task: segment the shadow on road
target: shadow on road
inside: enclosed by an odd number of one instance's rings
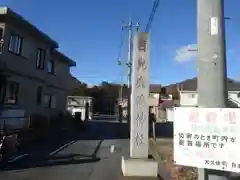
[[[29,156],[28,157],[10,164],[4,164],[0,169],[4,171],[16,170],[33,168],[42,167],[54,166],[75,164],[92,163],[96,162],[100,160],[97,156],[99,150],[103,141],[107,139],[123,139],[128,138],[128,129],[126,124],[115,122],[102,121],[98,120],[99,121],[91,121],[84,123],[79,124],[79,126],[74,126],[69,129],[64,131],[53,137],[50,137],[44,141],[38,144],[30,145],[28,151]],[[51,152],[60,148],[59,152],[63,150],[69,146],[63,146],[71,142],[75,142],[79,140],[99,140],[99,141],[94,151],[91,155],[73,154],[61,155],[61,156],[57,153],[51,156]]]
[[[83,127],[76,127],[74,132],[76,132],[72,134],[72,140],[93,140],[112,139],[125,139],[129,138],[129,128],[127,123],[121,123],[114,121],[106,121],[96,120],[94,121],[89,121],[80,125]]]
[[[43,167],[63,166],[66,165],[82,164],[89,163],[94,163],[100,161],[100,158],[94,157],[90,155],[72,154],[66,154],[68,155],[64,155],[52,156],[48,158],[39,159],[33,162],[31,161],[26,161],[25,163],[21,163],[9,164],[6,166],[1,168],[1,170],[5,171],[9,171],[25,169],[29,169]]]
[[[100,160],[97,156],[99,150],[102,142],[107,139],[129,139],[129,127],[127,123],[121,123],[114,121],[103,121],[99,120],[95,121],[92,120],[84,123],[80,123],[78,126],[74,126],[52,137],[47,138],[46,140],[38,144],[30,145],[28,151],[29,156],[25,159],[16,161],[15,163],[4,165],[1,169],[6,171],[15,170],[26,169],[40,167],[45,167],[54,166],[75,164],[92,163],[96,162]],[[57,152],[55,155],[50,155],[52,151],[62,147],[70,142],[74,142],[80,140],[100,140],[96,147],[92,155],[74,154],[69,154],[60,156]],[[156,133],[157,137],[173,137],[173,123],[157,123],[156,126]],[[60,150],[61,151],[68,147],[67,146]]]

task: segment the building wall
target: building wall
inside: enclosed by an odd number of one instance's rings
[[[34,35],[29,34],[24,28],[17,25],[0,23],[0,27],[4,27],[4,35],[3,39],[4,47],[3,52],[0,56],[0,61],[5,64],[10,71],[10,75],[9,80],[15,81],[19,83],[18,104],[14,105],[7,105],[6,107],[10,106],[16,108],[21,108],[25,110],[27,115],[35,113],[39,113],[46,116],[55,115],[57,112],[66,110],[66,98],[68,94],[70,89],[70,85],[69,83],[71,78],[68,65],[62,61],[59,60],[54,57],[52,57],[50,53],[52,48],[51,44],[34,37]],[[56,107],[52,109],[43,107],[43,105],[37,105],[36,99],[38,86],[43,86],[43,94],[48,93],[55,96],[56,101]],[[8,51],[9,40],[12,33],[19,35],[24,38],[23,42],[22,51],[22,56],[14,54]],[[38,48],[43,48],[46,52],[46,57],[45,66],[44,70],[37,69],[36,65],[36,61],[37,51]],[[55,60],[55,75],[48,73],[47,64],[48,60]]]
[[[43,80],[48,84],[52,86],[64,89],[69,90],[68,85],[70,77],[69,69],[68,65],[51,56],[50,51],[51,53],[52,46],[45,41],[41,41],[41,39],[35,37],[28,34],[25,29],[21,28],[16,25],[10,24],[9,23],[5,25],[4,44],[4,53],[2,59],[8,68],[13,71],[23,75],[27,75],[33,77]],[[12,33],[19,35],[24,38],[22,48],[22,56],[14,54],[8,51],[8,46],[10,38]],[[36,59],[38,47],[44,49],[46,52],[45,68],[42,70],[36,68]],[[55,61],[55,67],[56,75],[53,75],[47,72],[47,63],[50,59]]]
[[[172,108],[167,108],[166,111],[167,117],[167,121],[170,122],[174,122],[174,109]]]
[[[10,108],[24,109],[26,114],[26,116],[28,116],[32,114],[39,114],[47,116],[52,116],[57,115],[57,113],[61,112],[66,109],[66,92],[59,89],[53,88],[45,85],[43,82],[19,76],[20,75],[12,75],[8,80],[16,82],[20,83],[19,84],[18,97],[18,101],[16,105],[5,105],[5,107]],[[44,107],[43,100],[43,95],[45,94],[49,94],[54,95],[55,99],[55,106],[54,108],[50,108]],[[39,106],[37,103],[37,87],[41,85],[43,89],[42,102]]]
[[[198,94],[196,92],[188,91],[181,91],[180,94],[180,105],[183,106],[197,106],[198,102],[197,100],[198,98]]]
[[[150,93],[149,96],[149,106],[158,106],[159,104],[159,93]]]
[[[25,74],[33,76],[39,78],[44,79],[48,73],[41,70],[36,69],[36,61],[37,49],[40,48],[46,50],[46,60],[50,59],[50,52],[51,46],[45,43],[40,41],[40,40],[33,37],[26,33],[24,29],[14,25],[8,23],[6,25],[4,39],[4,54],[3,59],[6,63],[8,67],[12,70],[16,72]],[[23,40],[23,44],[22,49],[23,55],[16,55],[8,51],[8,47],[10,39],[10,37],[12,33],[13,33],[20,36],[24,38]],[[46,63],[45,66],[46,68]]]

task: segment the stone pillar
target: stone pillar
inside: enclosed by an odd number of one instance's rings
[[[130,147],[130,157],[122,157],[122,169],[124,176],[147,177],[157,177],[158,171],[158,163],[152,159],[148,159],[149,155],[148,153],[149,145],[149,109],[148,105],[149,93],[149,37],[147,33],[139,33],[135,36],[133,51],[132,78],[131,87],[132,85],[131,104],[131,119]]]

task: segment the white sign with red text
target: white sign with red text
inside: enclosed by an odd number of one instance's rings
[[[235,172],[240,172],[240,108],[206,108],[184,107],[179,107],[174,109],[174,158],[175,164],[180,165],[202,168],[219,170]]]

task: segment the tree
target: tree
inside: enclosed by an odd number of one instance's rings
[[[78,87],[76,87],[72,90],[71,95],[76,96],[87,96],[88,94],[87,90],[88,92],[87,84],[83,83],[80,83],[76,86]]]
[[[93,98],[94,99],[93,104],[93,109],[94,113],[98,112],[99,113],[109,114],[113,114],[115,113],[116,103],[119,96],[119,93],[120,85],[118,84],[109,83],[105,81],[103,81],[100,85],[89,88],[88,89],[87,84],[81,83],[78,84],[77,87],[74,88],[72,92],[72,95],[77,96],[89,96]]]

